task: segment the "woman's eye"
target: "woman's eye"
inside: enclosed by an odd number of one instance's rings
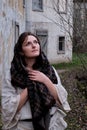
[[[31,43],[32,42],[27,42],[26,46],[27,45],[30,45]]]
[[[34,43],[37,44],[39,42],[35,40]]]
[[[38,44],[38,42],[39,41],[35,40],[32,42],[28,42],[24,45],[26,46],[34,44]]]

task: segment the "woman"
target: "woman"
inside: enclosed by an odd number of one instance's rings
[[[66,91],[61,84],[59,77],[56,71],[49,63],[46,57],[42,51],[41,50],[41,46],[38,37],[33,34],[29,32],[25,32],[20,35],[17,43],[14,48],[14,56],[12,61],[11,64],[10,72],[8,71],[5,77],[4,84],[2,90],[2,112],[3,126],[3,130],[45,130],[52,129],[51,124],[53,117],[53,115],[58,109],[60,114],[58,119],[59,121],[61,116],[63,118],[64,114],[63,111],[58,108],[60,106],[67,111],[71,110],[67,101],[67,93]],[[66,124],[64,120],[63,120],[61,126],[59,122],[59,124],[61,129],[62,130],[66,127]]]

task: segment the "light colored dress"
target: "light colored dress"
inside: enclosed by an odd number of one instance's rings
[[[12,87],[11,83],[11,79],[9,70],[8,70],[5,76],[2,89],[2,116],[3,126],[2,130],[33,130],[33,126],[32,122],[24,122],[19,120],[30,119],[32,118],[30,106],[29,102],[27,101],[24,106],[23,106],[19,112],[17,112],[18,104],[19,106],[20,96],[20,92],[23,90],[20,88],[14,89],[16,88]],[[67,92],[63,86],[62,85],[59,77],[55,69],[54,70],[58,80],[58,84],[54,84],[54,88],[55,87],[59,98],[62,104],[63,109],[66,111],[70,111],[70,107],[67,100]],[[62,119],[62,123],[66,129],[67,124],[63,119],[63,118],[66,114],[61,110],[59,109],[55,109],[55,107],[54,107],[50,110],[50,114],[52,114],[56,112],[56,110],[58,110],[57,113],[59,113]],[[65,129],[60,129],[59,130],[63,130]],[[59,121],[60,119],[60,118],[58,119]],[[61,113],[62,111],[62,115]],[[57,130],[59,129],[57,128]]]

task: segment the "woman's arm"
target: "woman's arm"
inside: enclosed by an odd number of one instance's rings
[[[47,77],[44,81],[44,83],[47,87],[51,94],[55,99],[58,103],[59,104],[61,105],[61,101],[59,99],[55,86],[49,78]]]
[[[9,69],[6,74],[4,79],[3,80],[2,92],[1,94],[2,98],[1,102],[2,108],[2,116],[3,128],[6,129],[8,128],[9,130],[13,125],[17,124],[18,121],[20,117],[20,113],[18,112],[24,104],[26,102],[27,98],[27,89],[24,89],[22,93],[20,94],[18,94],[16,89],[11,85],[11,81]]]
[[[20,100],[20,95],[18,94],[17,93],[16,89],[11,85],[11,81],[10,72],[8,69],[5,76],[4,75],[2,90],[1,97],[2,95],[2,101],[1,99],[2,107],[2,115],[3,129],[7,129],[7,128],[9,129],[14,125],[16,124],[20,117],[20,115],[17,111]]]
[[[58,81],[58,85],[57,83],[55,86],[57,92],[57,96],[58,94],[59,99],[61,102],[63,109],[67,112],[71,110],[71,109],[68,102],[68,94],[66,90],[62,84],[59,76],[56,70],[54,69],[56,68],[53,68]]]
[[[20,99],[19,104],[17,109],[17,113],[19,111],[26,102],[28,98],[28,92],[26,87],[20,94]]]

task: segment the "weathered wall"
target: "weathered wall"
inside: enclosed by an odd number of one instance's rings
[[[27,11],[26,10],[27,14],[27,30],[29,30],[33,32],[35,32],[35,30],[47,30],[48,32],[48,36],[47,53],[48,59],[49,59],[51,63],[66,62],[71,61],[72,57],[72,43],[70,39],[69,35],[66,30],[70,29],[68,25],[67,24],[63,25],[61,20],[59,16],[53,9],[52,2],[53,0],[44,0],[43,3],[43,10],[42,12],[34,11],[32,9],[32,0],[28,1],[27,2],[27,9],[26,7]],[[65,53],[61,54],[58,53],[58,37],[60,36],[65,36]],[[70,7],[72,10],[72,4],[71,0],[68,0],[68,3],[69,1],[67,8],[68,6],[69,9],[66,10],[68,11],[66,14],[62,14],[62,18],[63,16],[66,21],[70,12],[70,10],[69,11]],[[71,19],[71,24],[72,22],[72,15],[71,18],[68,19]],[[54,1],[56,2],[55,0]],[[58,24],[55,24],[56,23]]]
[[[10,67],[10,63],[12,59],[13,54],[13,50],[15,42],[15,24],[16,22],[19,26],[19,33],[23,32],[25,29],[25,8],[24,10],[22,1],[18,0],[17,1],[15,0],[2,0],[4,1],[0,1],[0,86],[2,86],[2,80],[5,74],[7,69]]]

